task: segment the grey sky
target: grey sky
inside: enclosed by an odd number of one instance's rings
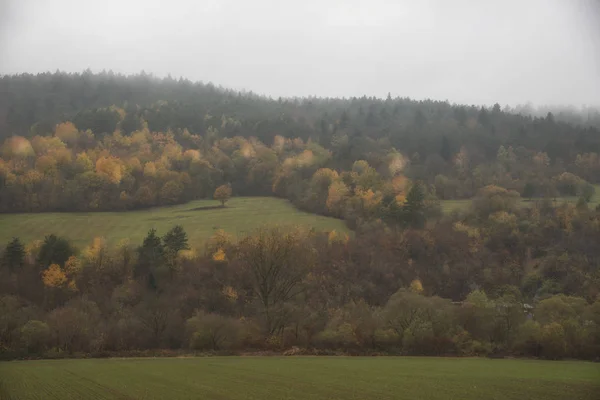
[[[600,0],[511,0],[500,1],[432,0],[428,1],[278,0],[168,0],[0,0],[0,73],[38,72],[60,70],[73,71],[110,69],[121,73],[151,72],[161,77],[169,74],[274,96],[328,96],[393,95],[487,104],[497,102],[514,105],[531,101],[536,104],[600,104]]]

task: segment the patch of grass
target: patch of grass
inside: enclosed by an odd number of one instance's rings
[[[317,399],[465,399],[596,399],[600,390],[600,365],[587,362],[556,362],[525,360],[510,360],[392,357],[213,357],[203,358],[124,359],[29,361],[0,362],[0,398],[15,399],[177,399]]]
[[[463,211],[469,208],[472,202],[472,199],[461,199],[459,200],[444,200],[440,201],[440,204],[444,213],[448,214],[454,211]],[[589,209],[593,209],[600,204],[600,185],[593,185],[595,188],[595,192],[588,204]],[[557,197],[553,202],[554,206],[558,206],[565,202],[569,203],[576,204],[580,197],[572,196],[565,196],[563,197]],[[531,200],[527,199],[521,199],[519,204],[523,207],[531,207],[537,201],[541,201],[541,198],[532,198]]]
[[[150,228],[155,228],[160,236],[177,224],[182,225],[188,234],[191,247],[198,247],[218,229],[223,229],[233,235],[238,237],[255,229],[264,224],[282,224],[299,225],[327,231],[349,232],[343,221],[300,211],[286,200],[267,197],[237,197],[232,199],[222,208],[217,200],[199,200],[180,205],[125,212],[0,214],[0,246],[6,243],[15,236],[26,242],[42,238],[46,235],[53,233],[67,238],[80,247],[89,244],[94,237],[103,237],[111,244],[117,244],[121,239],[129,238],[133,244],[141,243]]]

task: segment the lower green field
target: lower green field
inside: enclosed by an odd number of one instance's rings
[[[111,244],[118,243],[121,239],[128,238],[134,243],[141,243],[149,229],[156,228],[160,236],[177,224],[181,224],[188,233],[190,246],[197,247],[218,229],[222,229],[236,236],[245,234],[265,224],[290,224],[311,227],[320,230],[348,232],[343,221],[300,211],[286,200],[268,197],[237,197],[231,199],[225,208],[219,207],[219,202],[211,200],[199,200],[180,205],[128,212],[62,213],[0,214],[0,246],[6,243],[13,237],[18,237],[25,242],[40,239],[51,233],[66,237],[79,246],[87,245],[95,237],[103,237]]]
[[[472,199],[462,199],[458,200],[441,200],[440,202],[443,212],[447,214],[453,211],[463,211],[469,208],[472,203]],[[553,200],[553,205],[558,206],[565,202],[567,203],[576,204],[579,198],[575,196],[566,196],[562,197],[558,197]],[[591,210],[600,204],[600,185],[594,185],[595,189],[595,192],[588,205]],[[523,207],[529,207],[536,203],[536,201],[542,201],[538,198],[531,199],[533,200],[521,199],[519,204]]]
[[[598,399],[600,392],[600,365],[586,362],[558,362],[523,360],[459,359],[445,358],[349,357],[211,357],[205,358],[184,358],[17,361],[0,363],[0,399],[7,399],[221,399],[254,399],[258,400],[281,399],[345,399],[545,399]]]

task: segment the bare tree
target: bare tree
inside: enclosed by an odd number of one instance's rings
[[[272,335],[282,328],[285,316],[284,304],[293,298],[303,290],[302,282],[310,268],[314,263],[314,250],[310,245],[308,237],[297,229],[286,230],[281,228],[262,228],[252,235],[245,238],[239,243],[237,257],[251,277],[253,291],[261,305],[264,316],[266,333]]]

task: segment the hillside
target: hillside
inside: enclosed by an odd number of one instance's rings
[[[148,75],[124,76],[109,73],[93,74],[88,71],[81,74],[54,73],[0,77],[0,89],[9,95],[0,107],[0,138],[4,138],[0,162],[0,212],[79,211],[117,211],[183,203],[211,196],[220,184],[230,183],[236,196],[282,196],[303,210],[344,218],[353,226],[375,215],[387,219],[395,206],[393,199],[405,199],[411,182],[421,182],[428,198],[443,200],[471,199],[485,186],[494,185],[518,192],[524,198],[571,196],[589,198],[594,194],[590,184],[600,183],[600,134],[596,128],[559,122],[550,112],[543,118],[515,114],[497,104],[490,108],[450,104],[442,101],[415,101],[407,98],[295,99],[271,99],[184,80],[157,79]],[[341,194],[341,204],[327,203],[330,188]],[[360,205],[372,191],[376,203],[371,211]]]
[[[66,354],[126,354],[157,349],[224,352],[251,350],[279,351],[296,347],[327,353],[429,355],[501,355],[593,359],[600,357],[600,211],[596,189],[600,181],[600,133],[597,128],[563,122],[551,113],[539,118],[516,114],[497,104],[491,107],[457,105],[442,101],[417,101],[405,98],[272,99],[182,80],[158,79],[145,75],[130,76],[84,73],[5,76],[0,79],[0,91],[8,94],[0,105],[0,310],[0,357],[59,356]],[[224,209],[212,198],[225,198],[233,196]],[[221,228],[233,235],[213,235]]]
[[[197,249],[201,249],[205,241],[220,229],[235,237],[241,237],[266,224],[297,225],[318,230],[335,231],[342,233],[349,231],[342,221],[299,211],[286,201],[281,199],[258,197],[237,197],[230,200],[223,209],[216,200],[199,200],[175,206],[169,206],[128,212],[71,213],[11,214],[0,215],[0,243],[7,243],[14,237],[18,237],[27,242],[35,240],[43,240],[45,236],[51,233],[67,238],[74,244],[81,248],[90,244],[95,237],[103,237],[109,245],[114,246],[124,239],[128,239],[133,243],[141,243],[149,230],[154,228],[162,235],[175,225],[181,225],[188,232],[190,245]]]

